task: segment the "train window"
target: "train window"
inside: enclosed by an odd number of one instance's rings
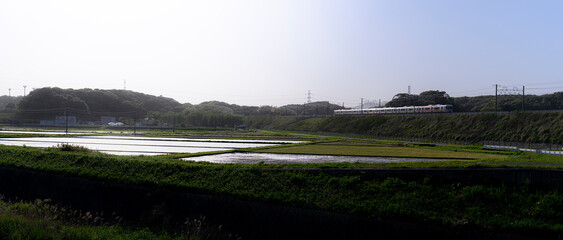
[[[452,105],[448,105],[447,104],[446,109],[453,109],[453,106]]]

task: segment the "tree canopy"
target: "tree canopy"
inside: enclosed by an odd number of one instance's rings
[[[419,95],[414,94],[400,93],[396,94],[391,101],[384,106],[388,107],[413,106],[420,106],[436,104],[450,104],[454,105],[454,111],[461,112],[495,111],[495,107],[499,111],[534,110],[559,110],[563,109],[563,92],[557,92],[552,94],[538,95],[525,95],[523,98],[522,95],[501,95],[497,97],[489,95],[485,96],[465,97],[451,97],[444,91],[434,90],[431,90],[420,93]]]
[[[416,106],[420,106],[438,104],[453,104],[453,99],[444,91],[434,90],[430,90],[421,93],[418,95],[415,94],[399,93],[394,96],[392,100],[385,105],[387,107]]]
[[[131,115],[144,116],[150,111],[173,111],[182,105],[173,99],[160,96],[161,97],[125,90],[72,89],[50,88],[47,87],[34,90],[21,100],[18,106],[22,116],[27,118],[34,117],[44,117],[58,115],[65,110],[73,111],[75,115],[88,116],[95,116],[112,114],[128,113]]]
[[[0,111],[13,111],[17,110],[17,104],[21,101],[22,97],[21,96],[13,97],[15,96],[10,96],[2,95],[4,96],[0,96]]]

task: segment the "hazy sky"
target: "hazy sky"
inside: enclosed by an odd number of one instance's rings
[[[0,0],[0,94],[23,95],[23,84],[29,90],[40,87],[123,89],[125,80],[127,89],[176,99],[180,102],[197,104],[203,101],[216,100],[245,105],[281,105],[306,102],[309,89],[313,101],[328,101],[349,106],[359,104],[360,98],[389,100],[395,93],[406,92],[409,84],[413,93],[429,90],[444,90],[454,96],[494,94],[494,84],[512,87],[526,85],[527,93],[537,94],[563,91],[563,1],[471,0],[384,0],[324,0],[186,1],[176,0],[164,1],[77,0],[62,1]]]

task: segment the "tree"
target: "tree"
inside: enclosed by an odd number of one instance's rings
[[[430,91],[425,91],[419,94],[419,95],[403,93],[399,93],[394,96],[392,100],[385,105],[387,107],[391,107],[414,106],[419,106],[439,104],[453,104],[453,100],[445,91],[433,90],[428,90]]]
[[[17,106],[13,103],[9,103],[5,105],[5,109],[14,110],[16,107]]]
[[[385,106],[388,107],[394,107],[411,106],[415,105],[416,106],[424,105],[426,104],[420,102],[418,95],[411,94],[405,93],[399,93],[394,96],[392,100],[388,102]]]
[[[453,100],[445,91],[433,90],[428,90],[430,91],[425,91],[421,93],[420,92],[419,98],[421,98],[422,102],[429,103],[426,105],[433,104],[453,104]]]
[[[132,118],[141,118],[146,116],[148,112],[161,112],[174,111],[178,112],[182,110],[182,105],[173,99],[160,96],[156,96],[125,90],[117,90],[81,89],[41,88],[33,91],[19,103],[19,109],[21,113],[17,115],[21,118],[41,120],[46,119],[51,119],[55,116],[60,116],[66,111],[75,116],[79,116],[81,121],[99,121],[101,116],[108,116]]]

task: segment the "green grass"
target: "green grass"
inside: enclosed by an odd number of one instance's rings
[[[13,117],[17,114],[14,112],[11,112],[7,113],[0,113],[0,118],[10,119],[15,118]]]
[[[411,164],[368,164],[348,163],[344,164],[278,165],[256,164],[252,165],[216,164],[178,161],[164,158],[142,157],[121,157],[89,152],[66,152],[59,149],[40,149],[6,146],[0,146],[0,165],[22,168],[107,181],[150,186],[243,199],[297,207],[368,216],[381,219],[391,219],[418,222],[432,222],[447,226],[469,225],[481,229],[494,229],[498,231],[512,231],[533,234],[563,234],[563,214],[558,210],[563,204],[563,193],[556,190],[542,189],[532,189],[526,186],[520,187],[501,185],[478,185],[436,181],[432,179],[422,179],[406,180],[395,178],[379,179],[370,177],[359,171],[354,174],[336,176],[320,172],[311,172],[302,168],[313,167],[390,167],[421,166],[428,163],[438,167],[483,167],[487,160],[467,160]]]
[[[422,158],[449,159],[503,159],[508,157],[503,155],[484,153],[462,152],[437,149],[409,147],[387,146],[369,146],[347,145],[329,145],[315,144],[313,145],[303,145],[260,150],[257,152],[274,153],[310,154],[329,155],[362,156],[391,157]]]
[[[47,201],[43,200],[37,200],[33,202],[12,202],[4,200],[0,200],[0,238],[5,239],[27,239],[31,240],[42,239],[159,239],[163,240],[174,239],[185,239],[182,235],[176,236],[162,231],[159,233],[145,228],[134,227],[119,224],[116,219],[104,219],[98,215],[93,214],[89,212],[84,213],[54,206]]]
[[[344,134],[357,134],[368,136],[396,137],[430,139],[446,141],[447,140],[479,141],[486,140],[518,142],[548,143],[563,144],[563,113],[523,113],[501,114],[488,113],[488,114],[459,115],[453,114],[409,115],[375,116],[358,117],[354,116],[337,116],[325,118],[311,118],[305,119],[296,117],[292,118],[274,118],[272,123],[267,124],[267,128],[292,131],[333,133]]]

